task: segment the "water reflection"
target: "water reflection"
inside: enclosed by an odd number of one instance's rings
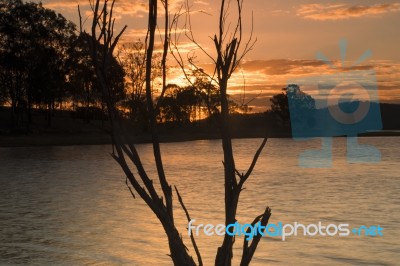
[[[68,147],[1,148],[0,196],[0,264],[63,265],[172,265],[167,257],[168,247],[163,231],[156,219],[140,199],[133,200],[125,185],[125,180],[119,167],[109,156],[110,146],[74,146]],[[378,146],[382,153],[382,161],[378,164],[347,164],[345,157],[345,139],[334,139],[334,163],[332,169],[306,169],[297,167],[297,155],[306,148],[318,147],[318,142],[295,142],[290,140],[272,139],[267,145],[241,199],[238,219],[243,223],[250,221],[268,205],[272,208],[271,222],[288,222],[315,223],[319,221],[368,225],[379,224],[385,228],[384,237],[355,237],[339,238],[302,237],[290,238],[284,242],[271,237],[262,239],[252,265],[396,265],[400,259],[398,249],[400,242],[400,200],[398,196],[400,191],[399,149],[400,138],[364,138],[362,142]],[[223,186],[220,142],[215,140],[165,144],[161,146],[165,155],[166,171],[172,184],[177,184],[193,218],[200,222],[217,224],[223,222]],[[236,161],[239,169],[245,171],[260,140],[235,140]],[[221,237],[198,236],[198,242],[206,265],[212,265],[216,249],[220,243]],[[145,167],[153,174],[151,147],[147,145],[139,145]],[[176,204],[178,226],[184,233],[187,224],[184,214]],[[234,251],[236,255],[241,251],[242,239],[238,239]]]

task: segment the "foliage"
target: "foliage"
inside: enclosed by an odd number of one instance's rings
[[[275,115],[278,121],[282,124],[286,124],[288,123],[290,118],[289,111],[288,98],[286,92],[286,88],[284,88],[282,92],[273,96],[270,100],[271,104],[271,109],[272,111]]]
[[[143,125],[147,128],[145,121],[149,118],[146,109],[147,104],[145,91],[146,69],[145,70],[146,62],[145,43],[139,40],[134,42],[125,43],[121,45],[119,55],[120,64],[123,66],[125,73],[125,84],[126,98],[123,106],[129,110],[129,116],[135,125]],[[152,74],[151,79],[153,84],[162,77],[161,60],[161,53],[155,53],[152,58]]]
[[[310,111],[315,110],[315,100],[309,95],[303,92],[298,85],[294,84],[290,84],[285,88],[283,88],[281,93],[275,95],[270,99],[271,103],[271,111],[275,114],[277,119],[278,119],[278,123],[284,126],[288,126],[291,118],[296,119],[294,114],[290,118],[289,105],[289,97],[291,100],[291,104],[297,106],[293,106],[297,110],[306,110]]]
[[[31,110],[35,107],[47,110],[46,118],[51,126],[52,114],[57,105],[68,102],[72,102],[73,108],[85,106],[88,113],[92,106],[104,109],[102,94],[97,83],[94,69],[91,60],[90,36],[86,33],[76,34],[76,26],[61,15],[56,13],[52,10],[44,8],[41,3],[25,3],[21,1],[0,0],[0,104],[8,103],[11,107],[15,127],[21,126],[22,117],[26,112],[31,123]],[[114,103],[119,104],[125,99],[124,82],[124,70],[119,64],[114,56],[109,66],[109,78]],[[89,121],[89,113],[86,120]]]
[[[220,92],[217,86],[208,81],[207,77],[195,70],[193,74],[194,80],[189,86],[181,87],[175,84],[169,84],[166,89],[164,96],[160,100],[160,111],[158,115],[158,120],[161,122],[175,122],[178,124],[187,124],[203,118],[207,116],[210,117],[219,117],[221,108]],[[232,100],[228,99],[230,113],[236,113],[238,109],[238,105]]]
[[[0,83],[8,92],[7,97],[12,107],[13,114],[17,113],[17,108],[28,108],[29,112],[33,104],[46,106],[50,114],[56,102],[62,100],[67,77],[69,70],[65,64],[68,56],[67,50],[71,42],[75,37],[75,26],[61,15],[43,7],[40,3],[25,3],[21,1],[1,0],[0,5],[0,62],[1,66]],[[50,125],[51,115],[48,119]]]

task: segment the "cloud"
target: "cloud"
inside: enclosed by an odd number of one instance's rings
[[[135,41],[139,40],[139,39],[143,41],[145,38],[147,34],[148,30],[146,29],[127,29],[127,30],[123,35],[122,37],[123,41],[127,42],[131,41]]]
[[[288,10],[278,9],[276,10],[272,10],[270,13],[271,15],[276,16],[281,16],[290,14],[290,11]]]
[[[400,3],[384,3],[386,4],[362,5],[335,4],[312,4],[302,5],[297,12],[297,15],[306,19],[317,20],[340,20],[354,18],[364,17],[368,17],[380,15],[387,13],[400,11]]]
[[[341,71],[352,71],[375,70],[377,77],[379,96],[381,102],[393,102],[400,103],[400,63],[388,60],[379,60],[371,61],[367,64],[341,68],[341,61],[333,61],[333,65],[338,68],[331,68],[322,61],[310,59],[273,59],[269,60],[249,60],[242,63],[240,69],[233,74],[229,82],[228,92],[235,100],[242,99],[245,87],[247,101],[256,98],[251,104],[255,109],[252,111],[264,111],[270,104],[269,99],[274,95],[280,93],[290,80],[294,79],[299,80],[306,79],[310,77],[318,77],[324,75],[336,74]],[[174,66],[169,75],[169,82],[179,84],[186,84],[179,67]],[[202,64],[198,65],[208,73],[212,73],[213,69],[213,64]],[[345,62],[345,65],[351,65],[352,62]],[[173,60],[169,63],[174,64]]]
[[[66,0],[62,1],[44,1],[42,2],[44,7],[51,9],[77,9],[78,3],[81,7],[84,6],[88,6],[89,4],[89,2],[88,1],[70,0]]]
[[[300,72],[309,73],[309,68],[311,68],[315,71],[317,68],[325,70],[327,68],[326,64],[321,61],[317,60],[301,60],[279,59],[274,59],[272,60],[256,60],[244,62],[242,66],[244,69],[252,71],[257,71],[266,75],[273,76],[277,76],[297,73],[298,75]]]
[[[261,97],[269,97],[280,92],[282,88],[286,86],[288,80],[319,76],[323,75],[336,74],[341,71],[352,71],[375,70],[377,77],[379,94],[381,102],[400,102],[400,63],[382,60],[372,61],[368,64],[341,68],[341,61],[334,61],[333,63],[337,68],[333,69],[321,61],[300,59],[293,60],[287,59],[274,59],[272,60],[255,60],[243,62],[241,66],[245,80],[246,88],[246,93],[256,94],[262,92]],[[243,88],[244,81],[241,73],[235,73],[230,82],[230,93],[235,95],[239,94]],[[345,65],[351,65],[351,62],[345,62]]]
[[[211,3],[205,1],[199,0],[195,0],[194,3],[194,4],[199,5],[203,5],[207,6]]]
[[[148,1],[142,0],[115,0],[114,11],[118,16],[129,15],[139,17],[144,17],[144,14],[148,13]],[[43,1],[43,5],[47,8],[54,9],[76,9],[79,4],[83,8],[89,8],[89,0],[46,0],[48,1]],[[169,3],[169,8],[170,12],[174,12],[178,11],[183,4],[183,0],[177,0]],[[158,11],[160,15],[164,14],[163,6],[160,3],[158,6]],[[207,3],[200,1],[196,1],[200,4],[204,5]],[[103,1],[100,2],[101,6],[102,6]]]

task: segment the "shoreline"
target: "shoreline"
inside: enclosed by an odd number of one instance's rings
[[[105,134],[40,134],[22,135],[10,136],[0,135],[0,148],[15,147],[29,147],[52,146],[69,146],[92,145],[104,145],[111,144],[111,139],[110,135],[103,133]],[[166,143],[181,142],[201,140],[213,140],[220,139],[219,134],[211,134],[202,133],[198,134],[160,134],[160,143]],[[361,134],[357,137],[393,137],[400,136],[400,131],[389,131],[371,132]],[[142,144],[151,143],[151,135],[140,135],[138,136],[134,136],[134,140],[135,144]],[[257,138],[264,138],[264,136],[258,132],[258,134],[248,134],[234,135],[232,139]],[[269,138],[291,138],[291,135],[277,134],[267,137]],[[347,137],[345,136],[337,136],[340,137]]]

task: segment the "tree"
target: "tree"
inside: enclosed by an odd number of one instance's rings
[[[102,102],[102,93],[96,81],[95,71],[91,59],[91,52],[90,48],[91,36],[85,33],[81,33],[75,40],[69,52],[72,55],[69,64],[74,67],[69,78],[69,91],[74,110],[80,105],[84,106],[86,112],[85,117],[86,121],[89,122],[89,117],[88,113],[91,105],[95,105]]]
[[[242,13],[243,1],[239,0],[235,1],[238,15],[235,28],[230,34],[224,31],[227,29],[226,24],[229,14],[230,3],[222,0],[219,21],[219,33],[215,34],[213,39],[217,56],[213,61],[215,65],[219,87],[221,95],[221,121],[222,143],[224,154],[225,192],[225,223],[226,225],[235,223],[240,194],[245,183],[251,174],[262,150],[267,142],[267,137],[263,140],[253,159],[252,163],[245,174],[239,172],[236,168],[234,159],[230,129],[228,90],[228,81],[239,65],[242,59],[252,48],[254,44],[251,37],[245,44],[243,50],[240,51],[242,43]],[[216,265],[230,266],[232,260],[234,239],[230,234],[225,234],[223,242],[219,248],[216,257]],[[254,237],[250,245],[246,239],[244,241],[241,265],[248,265],[254,254],[261,237],[260,235]],[[271,212],[268,206],[263,213],[255,218],[252,224],[260,222],[263,227],[267,225]]]
[[[24,69],[25,65],[23,52],[26,48],[21,28],[22,21],[16,20],[19,16],[20,10],[23,4],[22,1],[10,1],[2,0],[0,3],[0,41],[1,86],[7,93],[7,97],[11,106],[12,127],[19,127],[20,115],[19,108],[22,104],[25,93],[26,85],[26,77]]]
[[[229,1],[221,0],[218,32],[212,38],[216,56],[211,55],[196,41],[191,28],[191,22],[190,17],[185,24],[189,26],[185,31],[186,37],[190,40],[211,60],[215,67],[214,71],[207,74],[210,80],[215,82],[218,86],[220,94],[221,108],[221,113],[219,122],[221,131],[222,145],[224,157],[223,163],[224,167],[225,193],[225,225],[235,223],[240,194],[242,192],[243,186],[250,176],[261,152],[265,146],[267,138],[263,140],[255,154],[252,162],[246,173],[241,173],[236,169],[232,145],[232,139],[230,129],[230,108],[228,90],[228,82],[232,74],[236,71],[245,55],[252,50],[255,43],[252,36],[252,30],[248,40],[244,42],[243,37],[242,12],[243,8],[243,0]],[[233,255],[233,245],[235,240],[233,236],[226,233],[222,244],[218,249],[214,265],[223,266],[230,266]],[[241,265],[248,265],[252,258],[258,245],[261,236],[256,236],[249,244],[247,240],[244,240]],[[267,206],[263,213],[255,218],[252,224],[259,222],[264,226],[268,223],[271,211]],[[182,57],[179,53],[177,42],[173,46],[177,52],[174,57],[184,72],[185,70],[184,63]],[[229,14],[232,14],[232,2],[234,2],[236,17],[229,21]],[[200,69],[196,64],[194,56],[189,58],[189,63],[196,69]],[[177,26],[177,22],[182,14],[177,14],[174,20]],[[185,12],[190,14],[190,9]]]
[[[93,116],[93,111],[97,110],[103,120],[105,112],[105,102],[103,98],[103,94],[99,85],[97,79],[91,56],[92,52],[91,43],[92,39],[90,35],[85,32],[81,32],[74,40],[68,52],[70,55],[68,62],[68,66],[71,70],[68,79],[68,87],[69,99],[72,101],[74,110],[78,112],[77,117],[81,116],[88,124]],[[125,71],[117,58],[113,56],[110,60],[110,65],[108,69],[108,74],[113,100],[116,105],[122,106],[126,98],[124,81]],[[96,44],[102,49],[101,43]]]
[[[146,81],[145,85],[147,108],[151,130],[154,156],[157,169],[157,174],[162,188],[163,198],[158,194],[155,188],[152,180],[144,169],[137,151],[133,142],[129,139],[129,135],[123,135],[123,130],[116,121],[117,119],[115,107],[110,94],[110,85],[107,79],[107,69],[114,50],[118,42],[126,27],[126,25],[119,34],[114,37],[113,9],[115,0],[110,3],[106,0],[100,7],[100,0],[96,0],[91,5],[93,12],[92,35],[92,46],[94,50],[92,53],[92,59],[98,80],[104,94],[107,98],[107,105],[112,127],[112,137],[114,150],[113,155],[114,159],[118,162],[134,189],[146,203],[156,215],[160,221],[167,235],[172,259],[175,265],[195,265],[194,261],[189,255],[177,229],[174,223],[172,199],[172,188],[169,184],[166,178],[163,165],[157,130],[156,113],[153,101],[151,85],[152,57],[154,50],[154,45],[155,33],[157,22],[157,1],[153,0],[149,0],[149,35],[146,53]],[[125,155],[134,163],[140,178],[136,178],[132,173],[129,166],[126,161]],[[163,1],[166,12],[166,18],[168,15],[168,1]],[[166,74],[166,65],[163,59],[163,75]],[[163,78],[163,88],[161,96],[165,93],[166,86]],[[99,49],[97,42],[102,42],[103,49]],[[101,51],[100,58],[96,51]],[[144,188],[139,182],[139,179],[144,184]],[[124,144],[126,141],[128,145]]]
[[[278,123],[284,126],[289,126],[291,118],[289,110],[289,99],[291,100],[292,108],[295,108],[297,110],[311,111],[315,110],[315,100],[309,95],[303,92],[298,85],[294,84],[290,84],[285,88],[283,88],[281,93],[275,95],[270,99],[271,103],[271,109],[274,114],[278,120]],[[296,115],[292,113],[292,119],[296,119]]]
[[[181,112],[176,99],[177,92],[181,89],[180,87],[174,84],[168,84],[167,89],[162,101],[159,106],[159,109],[158,120],[163,123],[168,122],[176,122],[180,123],[182,121],[181,116]]]
[[[6,88],[7,86],[4,85],[5,82],[0,81],[0,106],[4,105],[7,101],[8,95]],[[7,78],[3,76],[3,70],[1,70],[1,63],[0,65],[0,80],[6,80]]]
[[[289,110],[288,99],[286,92],[286,88],[282,88],[283,92],[280,93],[275,95],[270,99],[271,105],[271,110],[274,114],[279,124],[284,125],[288,125],[288,124],[290,120]]]
[[[67,81],[68,69],[65,64],[68,55],[67,51],[70,43],[75,36],[75,25],[67,20],[63,16],[43,7],[40,3],[23,3],[22,1],[0,0],[0,60],[2,73],[0,82],[7,88],[13,120],[18,121],[14,118],[22,106],[27,106],[28,118],[31,122],[31,109],[34,104],[46,106],[48,123],[51,124],[51,114],[57,100],[62,100],[64,93],[64,87]]]
[[[157,26],[158,0],[149,0],[148,29],[148,41],[146,45],[145,89],[147,108],[151,132],[154,160],[157,171],[157,176],[161,190],[157,190],[153,181],[144,168],[137,150],[132,140],[118,121],[114,104],[110,95],[110,85],[108,81],[107,69],[118,41],[125,30],[126,26],[115,36],[114,31],[113,9],[115,0],[109,1],[105,0],[101,6],[99,0],[92,2],[93,15],[92,28],[92,59],[96,72],[96,76],[104,94],[107,98],[107,104],[112,127],[113,151],[112,155],[124,172],[134,191],[139,195],[158,218],[167,236],[170,252],[170,257],[175,265],[197,265],[185,245],[175,224],[173,204],[172,186],[168,181],[164,169],[158,132],[157,115],[167,92],[166,77],[166,60],[170,35],[168,31],[169,25],[168,0],[161,0],[165,14],[162,64],[162,87],[161,94],[157,103],[153,100],[151,83],[152,75],[152,60],[155,44],[155,33]],[[239,197],[244,184],[252,173],[259,156],[268,139],[264,139],[255,154],[251,164],[245,173],[240,173],[235,167],[229,123],[229,101],[227,91],[229,78],[238,66],[244,55],[252,49],[251,39],[245,44],[242,52],[238,51],[242,44],[242,22],[241,18],[242,6],[242,0],[235,1],[238,13],[237,24],[232,34],[225,32],[226,20],[229,9],[229,4],[222,0],[219,24],[219,32],[213,39],[218,58],[213,60],[215,65],[221,105],[220,118],[224,158],[225,202],[225,225],[235,223]],[[226,234],[223,243],[218,249],[215,264],[219,266],[232,264],[234,237]],[[250,243],[244,239],[241,265],[249,265],[262,235],[256,235]],[[258,221],[265,227],[271,214],[270,209],[267,207],[262,214],[256,217],[252,223],[254,226]],[[189,221],[191,220],[190,215],[176,186],[175,187],[177,198]],[[198,265],[203,265],[200,253],[192,233],[191,241],[197,257]],[[136,169],[137,175],[133,174],[127,160],[131,161]],[[98,41],[103,45],[101,50]],[[96,52],[100,50],[100,55]]]
[[[120,62],[124,69],[126,78],[126,91],[127,97],[125,105],[129,110],[129,114],[130,118],[135,124],[144,126],[145,130],[147,127],[146,121],[148,118],[146,107],[147,106],[145,93],[146,69],[146,58],[145,43],[139,40],[139,41],[122,44],[119,56]],[[162,77],[162,68],[161,63],[162,57],[162,53],[154,53],[152,60],[152,75],[151,79],[153,83],[158,78]]]
[[[160,106],[159,117],[162,122],[176,122],[179,124],[188,124],[195,120],[197,115],[197,110],[202,107],[202,102],[203,98],[198,89],[192,86],[180,87],[176,85],[168,85]]]
[[[221,100],[219,88],[214,84],[209,79],[202,69],[193,70],[191,74],[189,75],[190,81],[188,85],[184,87],[181,87],[174,84],[168,84],[163,100],[159,100],[160,114],[160,121],[165,122],[165,121],[176,122],[180,124],[185,123],[191,123],[206,116],[210,118],[218,118],[221,110]],[[239,109],[238,104],[228,96],[229,113],[235,113]],[[210,123],[213,119],[209,119]]]
[[[216,116],[220,114],[221,105],[220,96],[220,92],[218,88],[202,69],[196,69],[192,71],[192,76],[194,77],[194,81],[192,85],[198,89],[202,98],[202,104],[205,105],[209,117]]]
[[[286,94],[289,101],[290,99],[290,104],[292,104],[296,105],[296,109],[306,109],[310,110],[315,109],[315,100],[308,94],[302,91],[298,85],[294,84],[290,84],[286,89]]]

